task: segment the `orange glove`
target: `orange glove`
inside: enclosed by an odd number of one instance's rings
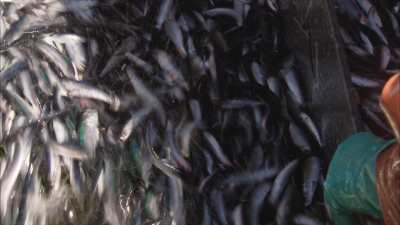
[[[400,73],[392,77],[386,84],[382,92],[381,99],[381,106],[393,129],[398,143],[383,152],[379,155],[376,168],[377,176],[377,187],[380,205],[381,205],[381,210],[384,216],[385,225],[400,225]]]
[[[381,96],[381,100],[380,105],[389,121],[391,126],[395,133],[398,143],[400,143],[400,74],[397,74],[392,77],[388,81],[383,89]]]

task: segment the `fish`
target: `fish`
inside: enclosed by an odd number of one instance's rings
[[[278,78],[271,76],[269,77],[268,77],[266,82],[267,82],[268,87],[276,96],[281,97],[281,86],[279,81]]]
[[[120,100],[117,96],[111,95],[96,87],[91,86],[84,83],[65,79],[61,81],[61,82],[63,86],[66,90],[66,96],[71,97],[88,98],[93,99],[104,102],[110,105],[111,109],[115,111],[118,111],[121,104]]]
[[[290,162],[282,169],[274,180],[271,189],[268,199],[268,202],[273,206],[277,206],[281,197],[282,193],[283,194],[287,184],[288,184],[290,178],[297,167],[299,163],[299,159],[295,159]]]
[[[166,160],[160,159],[160,158],[154,150],[150,149],[149,149],[152,161],[152,163],[155,167],[161,171],[166,175],[170,177],[175,177],[179,178],[183,176],[183,175],[182,171],[172,165]]]
[[[304,203],[306,207],[310,206],[311,203],[313,199],[315,191],[317,187],[319,181],[321,170],[321,162],[319,158],[314,156],[308,158],[304,161],[303,178],[304,182],[303,183],[303,194],[305,201]]]
[[[93,109],[86,109],[82,114],[82,119],[79,126],[79,140],[80,144],[85,150],[89,154],[87,154],[89,158],[94,158],[96,154],[96,150],[99,143],[100,135],[99,126],[99,114],[97,110]]]
[[[250,215],[250,224],[253,225],[259,225],[260,221],[259,217],[263,206],[263,204],[267,197],[271,189],[271,184],[270,183],[266,183],[258,185],[251,195],[250,201],[251,199],[249,211]]]
[[[162,1],[161,3],[159,12],[156,19],[156,25],[155,27],[160,30],[163,25],[168,16],[168,15],[171,10],[174,3],[174,1],[172,0],[160,0]]]
[[[384,71],[388,66],[390,62],[391,58],[391,53],[389,48],[385,46],[383,46],[380,48],[379,55],[379,68]]]
[[[35,23],[35,18],[29,15],[23,15],[23,16],[11,24],[9,29],[5,32],[4,37],[3,39],[6,45],[9,46],[16,42],[17,40],[21,38],[21,37],[27,29]]]
[[[202,121],[202,117],[201,106],[198,100],[193,99],[189,101],[189,105],[191,110],[194,121],[197,125],[200,125]]]
[[[126,59],[126,54],[136,49],[137,47],[137,41],[135,37],[133,36],[128,36],[128,37],[121,41],[117,48],[113,53],[111,57],[109,58],[99,76],[103,77],[107,75],[118,66]]]
[[[290,136],[295,146],[300,150],[305,153],[308,153],[312,151],[311,145],[308,140],[308,138],[304,132],[304,131],[299,128],[294,122],[291,122],[289,126],[289,130]]]
[[[291,69],[290,69],[286,71],[282,71],[282,76],[290,92],[291,91],[292,92],[295,99],[298,104],[303,105],[305,102],[300,86],[296,73]]]
[[[28,64],[27,64],[25,59],[18,59],[20,60],[16,60],[10,65],[0,72],[0,82],[1,86],[2,86],[12,79],[16,77],[28,68]]]
[[[186,58],[187,54],[186,48],[185,48],[183,39],[183,35],[181,29],[179,25],[175,19],[170,19],[165,22],[164,30],[165,29],[167,35],[174,44],[176,47],[176,48],[181,56],[181,57]]]
[[[366,35],[362,32],[360,32],[360,37],[363,42],[364,47],[369,54],[372,55],[374,54],[374,47],[367,35]]]
[[[68,130],[68,129],[61,119],[57,118],[54,118],[52,121],[53,132],[54,132],[57,143],[64,144],[62,143],[66,143],[69,141],[70,137]]]
[[[227,109],[238,109],[246,107],[255,107],[263,105],[262,103],[257,101],[246,99],[231,99],[233,100],[229,100],[222,103],[222,108]]]
[[[307,127],[309,130],[313,135],[315,139],[321,148],[324,145],[322,141],[322,138],[318,129],[318,128],[310,116],[303,112],[301,112],[300,115],[300,117],[302,121]]]
[[[68,63],[66,56],[65,56],[54,47],[50,46],[50,45],[43,41],[42,42],[38,42],[35,47],[40,51],[40,53],[46,57],[53,64],[59,69],[61,70],[63,75],[68,78],[74,78],[74,70],[72,66],[72,64]]]
[[[255,171],[247,171],[235,173],[230,174],[229,176],[224,179],[223,184],[225,185],[229,184],[238,185],[252,184],[272,179],[279,173],[279,169],[270,165],[267,165]]]
[[[82,37],[75,34],[71,34],[66,34],[58,35],[60,34],[45,36],[43,37],[43,41],[50,44],[56,42],[54,43],[65,45],[65,49],[68,54],[68,56],[71,60],[72,64],[79,70],[82,71],[85,69],[87,62],[87,57],[85,52],[84,45],[87,41]]]
[[[265,77],[266,77],[265,73],[259,64],[260,63],[254,62],[251,65],[251,69],[254,77],[258,84],[263,85],[261,86],[265,85]]]
[[[152,108],[156,111],[159,118],[162,123],[165,123],[166,120],[164,108],[163,108],[161,103],[156,96],[153,95],[151,91],[146,88],[143,83],[138,77],[135,72],[132,68],[128,68],[127,70],[127,74],[129,77],[130,82],[134,88],[139,97],[142,99],[145,104]]]
[[[81,160],[85,160],[88,158],[88,154],[84,151],[84,149],[71,145],[64,144],[60,144],[54,141],[50,140],[49,140],[47,144],[49,149],[49,151],[51,151],[58,155],[69,158],[74,159]]]
[[[134,63],[135,65],[144,71],[149,74],[152,74],[154,70],[153,66],[148,63],[140,58],[136,55],[133,54],[129,52],[128,51],[125,55],[127,59]]]
[[[29,73],[24,71],[24,73],[23,71],[19,77],[18,76],[19,79],[23,94],[33,108],[34,108],[38,111],[40,111],[40,102],[37,95],[35,90],[34,89],[33,82]]]
[[[317,219],[311,216],[304,214],[298,214],[294,216],[293,220],[296,225],[322,225],[323,223]]]
[[[243,219],[244,218],[243,213],[243,206],[241,205],[239,205],[235,207],[232,213],[232,220],[234,225],[242,225],[244,224]]]
[[[138,111],[139,112],[132,113],[131,117],[130,118],[123,127],[122,132],[121,130],[120,138],[119,138],[122,142],[126,142],[129,138],[133,132],[134,130],[140,123],[151,111],[151,109],[149,108],[145,108]]]
[[[237,25],[239,27],[243,25],[243,17],[238,12],[233,9],[227,8],[213,8],[215,9],[211,9],[204,12],[204,15],[212,17],[222,16],[226,16],[231,18],[235,20]]]
[[[211,196],[210,196],[212,200],[212,208],[215,213],[216,213],[218,221],[220,222],[220,224],[224,225],[228,224],[227,218],[225,205],[223,195],[221,191],[215,190],[213,192],[212,190]]]
[[[211,225],[212,223],[212,219],[210,214],[210,210],[206,202],[204,202],[203,205],[202,216],[201,225]]]
[[[355,74],[351,74],[351,80],[353,84],[360,87],[373,88],[377,88],[381,87],[383,82],[375,79],[373,79],[359,75]]]
[[[14,156],[11,160],[12,160],[9,166],[6,170],[1,180],[0,187],[1,187],[0,192],[1,200],[0,198],[1,211],[0,209],[1,215],[1,219],[5,217],[8,209],[9,209],[8,205],[11,199],[10,197],[12,191],[15,186],[15,183],[20,175],[24,175],[21,170],[25,161],[30,159],[30,152],[32,148],[33,140],[32,129],[26,129],[22,134],[18,136],[18,141],[19,147]]]
[[[119,211],[118,206],[118,201],[117,197],[119,193],[117,192],[118,190],[116,186],[116,176],[115,169],[113,163],[109,160],[105,160],[104,165],[105,163],[104,172],[104,186],[108,187],[105,191],[105,206],[104,204],[105,219],[109,224],[116,225],[121,224],[121,220]]]
[[[191,167],[188,161],[182,155],[180,150],[178,150],[178,147],[176,143],[174,130],[173,125],[170,120],[167,122],[166,131],[166,141],[168,146],[171,150],[171,158],[173,158],[177,165],[183,168],[187,171],[191,171]]]
[[[173,219],[172,223],[179,225],[182,225],[186,224],[186,214],[184,204],[184,193],[182,181],[179,179],[170,177],[169,179],[170,193],[171,200],[169,213]]]
[[[275,220],[277,225],[283,225],[288,223],[289,221],[289,216],[291,211],[291,207],[292,207],[290,203],[292,200],[294,193],[293,195],[294,190],[293,190],[292,186],[288,186],[288,188],[285,192],[282,199],[279,203],[278,208],[277,206],[277,211]]]
[[[207,132],[204,132],[203,135],[205,139],[208,143],[213,152],[217,157],[222,164],[229,167],[232,166],[232,162],[229,159],[224,153],[223,149],[222,148],[219,144],[218,142],[212,134]]]
[[[181,72],[172,61],[170,57],[166,52],[161,50],[157,50],[154,55],[154,56],[157,61],[159,65],[165,72],[165,78],[168,83],[175,83],[186,89],[188,88],[188,84],[186,82],[182,73]]]
[[[34,107],[24,100],[24,98],[18,94],[14,86],[10,83],[6,86],[6,88],[5,89],[9,97],[15,102],[16,106],[21,108],[27,117],[31,120],[37,120],[41,117],[40,116],[41,113],[39,108]]]
[[[224,224],[278,224],[301,223],[308,220],[295,219],[299,215],[319,215],[323,224],[329,222],[324,213],[318,213],[321,196],[315,194],[315,187],[322,179],[318,168],[327,166],[316,153],[324,148],[319,125],[314,119],[310,99],[302,85],[302,76],[296,69],[303,66],[283,40],[287,34],[280,25],[284,13],[275,0],[234,0],[229,3],[215,0],[205,1],[150,0],[139,1],[107,0],[51,1],[7,0],[0,3],[1,44],[0,49],[1,70],[0,109],[0,224],[86,224],[90,221],[109,224]],[[387,35],[389,20],[385,10],[367,13],[356,4],[353,30],[348,30],[348,26],[341,28],[348,42],[352,73],[369,80],[356,80],[360,85],[355,90],[371,90],[367,100],[361,97],[360,104],[376,114],[379,87],[400,60],[393,38]],[[390,60],[381,60],[383,70],[379,68],[382,45],[390,49]],[[380,31],[387,37],[387,46],[375,33]],[[341,2],[350,6],[358,2]],[[388,9],[394,16],[396,10]],[[268,216],[261,215],[266,209]],[[360,55],[367,58],[359,60]]]

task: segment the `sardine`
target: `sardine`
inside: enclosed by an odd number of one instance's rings
[[[305,201],[305,206],[307,207],[312,203],[314,196],[315,191],[317,187],[319,178],[320,177],[321,167],[321,163],[319,158],[315,157],[310,157],[306,159],[304,163],[303,176],[304,181],[303,186],[303,193]]]
[[[57,142],[49,140],[48,144],[49,150],[50,151],[51,151],[58,155],[72,159],[85,160],[88,158],[88,154],[84,151],[84,149],[71,145],[63,144],[58,144]]]
[[[213,8],[215,9],[211,9],[204,12],[204,15],[212,17],[223,16],[225,16],[230,17],[236,21],[238,27],[243,25],[243,17],[236,11],[232,9],[228,8]]]
[[[156,27],[157,29],[161,29],[167,17],[169,12],[171,11],[172,7],[174,1],[172,0],[161,0],[162,2],[160,6],[160,8],[156,21]]]
[[[152,108],[156,111],[159,118],[162,123],[166,122],[165,112],[163,107],[161,103],[157,98],[157,97],[153,95],[151,91],[147,89],[142,81],[141,81],[132,68],[128,68],[127,70],[127,74],[131,83],[139,97],[143,100],[144,104],[145,104]]]
[[[294,159],[296,160],[293,160],[289,163],[280,171],[278,175],[275,179],[269,196],[268,201],[271,205],[276,207],[286,187],[293,173],[297,167],[299,163],[299,159]]]
[[[229,167],[232,166],[232,162],[229,159],[224,153],[224,152],[218,142],[213,135],[207,132],[204,132],[203,135],[205,139],[208,143],[213,152],[217,157],[222,164]]]
[[[176,48],[181,56],[181,57],[186,58],[187,54],[187,52],[185,48],[183,39],[183,35],[178,23],[174,20],[176,19],[170,19],[165,22],[164,30],[165,29],[167,35],[174,44],[176,47]]]

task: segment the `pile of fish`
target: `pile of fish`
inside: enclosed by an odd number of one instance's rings
[[[338,7],[337,9],[342,38],[346,47],[352,82],[359,96],[359,104],[366,127],[368,129],[382,135],[390,135],[391,131],[379,106],[379,96],[385,82],[392,75],[399,72],[400,60],[400,2],[391,0],[376,1],[364,0],[336,0]]]
[[[303,95],[300,75],[296,69],[296,59],[286,47],[279,8],[274,0],[195,0],[191,1],[163,0],[0,0],[0,62],[0,224],[10,225],[19,224],[136,224],[187,224],[314,225],[325,224],[326,219],[321,194],[321,160],[323,141],[307,107],[307,97]]]

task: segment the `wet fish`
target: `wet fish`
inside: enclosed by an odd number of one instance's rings
[[[97,88],[83,83],[70,80],[62,80],[62,84],[66,90],[67,92],[67,96],[71,97],[88,98],[93,99],[104,102],[109,104],[113,110],[118,111],[121,103],[118,97],[116,96],[111,95]]]
[[[282,199],[279,203],[277,210],[276,217],[276,224],[279,225],[283,225],[288,223],[289,221],[289,217],[291,210],[292,206],[291,203],[294,193],[293,187],[289,186],[284,195]]]
[[[172,0],[160,0],[162,1],[160,7],[160,8],[156,21],[156,28],[160,30],[165,21],[167,17],[169,12],[171,11],[174,1]]]
[[[301,90],[300,85],[295,72],[291,69],[290,70],[284,71],[282,73],[283,78],[290,91],[292,92],[295,99],[300,105],[303,105],[305,101]]]
[[[8,46],[3,38],[0,49],[2,62],[0,79],[4,85],[0,92],[0,181],[2,196],[7,195],[8,200],[1,199],[0,224],[86,224],[90,221],[109,224],[205,224],[289,224],[297,214],[311,215],[308,209],[319,215],[320,196],[314,196],[315,169],[305,168],[297,174],[299,159],[314,161],[310,165],[317,166],[310,154],[320,150],[319,126],[312,121],[307,97],[295,68],[299,63],[283,41],[285,32],[279,22],[283,15],[275,0],[262,0],[254,2],[246,0],[223,1],[121,0],[37,1],[29,0],[0,2],[1,26],[0,36],[5,34],[11,42]],[[357,6],[355,23],[361,23],[362,32],[344,30],[353,46],[352,57],[358,57],[356,53],[366,54],[368,58],[352,65],[358,69],[354,74],[367,74],[371,80],[380,82],[396,66],[400,54],[392,48],[392,37],[387,36],[391,59],[384,70],[378,69],[379,49],[384,45],[369,26],[364,10]],[[372,22],[386,35],[387,18],[380,10],[370,14]],[[33,142],[26,150],[28,156],[19,167],[13,167],[21,153],[22,141]],[[35,21],[26,27],[15,24],[23,22],[24,14]],[[293,201],[303,198],[311,203],[307,209]],[[291,182],[292,179],[304,183],[304,193]],[[367,71],[371,68],[380,73],[381,79]],[[368,102],[361,99],[361,104],[375,110]],[[4,178],[12,183],[4,189]],[[371,88],[374,101],[377,88]],[[29,129],[30,134],[26,141],[24,135]],[[269,202],[272,195],[274,200],[274,206]]]
[[[291,122],[289,126],[289,132],[292,140],[295,146],[303,152],[305,153],[309,153],[311,150],[312,149],[307,137],[303,130],[302,130],[293,122]]]
[[[42,54],[48,58],[57,68],[61,70],[64,76],[70,78],[74,78],[74,71],[72,66],[68,61],[66,57],[55,48],[44,42],[38,42],[40,43],[36,43],[36,47],[40,52]]]
[[[321,169],[321,163],[320,159],[314,156],[306,159],[304,163],[303,176],[304,181],[303,186],[303,193],[305,201],[305,206],[309,206],[311,203],[313,199],[315,191],[317,187],[319,181]]]
[[[294,159],[296,160],[293,160],[289,163],[280,171],[278,175],[275,179],[269,196],[268,201],[271,205],[276,206],[277,206],[278,203],[280,198],[286,187],[293,173],[297,167],[299,163],[299,159]],[[283,194],[287,196],[287,193]],[[288,204],[286,203],[280,203],[283,204]]]
[[[99,126],[99,114],[97,110],[93,109],[86,109],[83,113],[81,123],[79,129],[79,137],[80,145],[84,147],[84,148],[88,153],[89,158],[94,158],[96,154],[96,149],[98,145],[100,137]]]
[[[238,27],[243,25],[243,17],[236,11],[232,9],[228,8],[215,8],[206,11],[203,13],[207,16],[214,17],[221,16],[225,16],[230,17],[236,21]]]
[[[266,184],[261,184],[258,186],[256,188],[253,192],[251,198],[250,208],[249,208],[251,225],[259,225],[260,223],[260,219],[259,219],[263,204],[271,189],[271,184],[269,183],[264,183]]]
[[[143,83],[138,77],[133,69],[129,68],[127,70],[127,74],[129,77],[129,79],[137,94],[138,94],[145,104],[154,109],[157,113],[161,122],[163,123],[166,121],[165,116],[165,112],[160,101],[158,100],[156,96],[153,95],[151,91],[146,88]]]
[[[296,225],[322,225],[323,223],[317,219],[307,215],[303,214],[299,214],[295,216],[293,220]]]
[[[321,147],[323,146],[322,139],[319,131],[316,125],[313,121],[310,116],[305,113],[301,112],[303,113],[300,113],[300,117],[302,121],[307,127],[313,135],[315,139]]]
[[[174,44],[180,55],[184,58],[187,56],[187,52],[185,46],[184,47],[183,35],[179,25],[174,18],[169,20],[168,19],[165,23],[164,29],[165,29],[167,35]]]
[[[0,72],[0,82],[1,86],[6,83],[13,78],[14,78],[20,74],[21,74],[22,71],[26,70],[28,65],[24,59],[19,59],[21,60],[16,60],[10,65],[5,69]]]
[[[129,52],[126,54],[127,59],[133,62],[136,66],[140,68],[144,71],[149,74],[152,74],[154,69],[153,70],[153,66],[152,66],[148,63],[137,56]]]
[[[59,144],[55,142],[50,140],[48,143],[48,147],[50,148],[50,151],[52,151],[58,155],[69,158],[74,159],[82,160],[86,160],[88,158],[88,154],[82,149],[78,147],[70,145],[63,144]]]
[[[220,161],[224,166],[232,166],[232,162],[229,159],[224,153],[223,149],[222,148],[219,144],[218,142],[213,135],[207,132],[204,132],[203,135],[213,152]]]

